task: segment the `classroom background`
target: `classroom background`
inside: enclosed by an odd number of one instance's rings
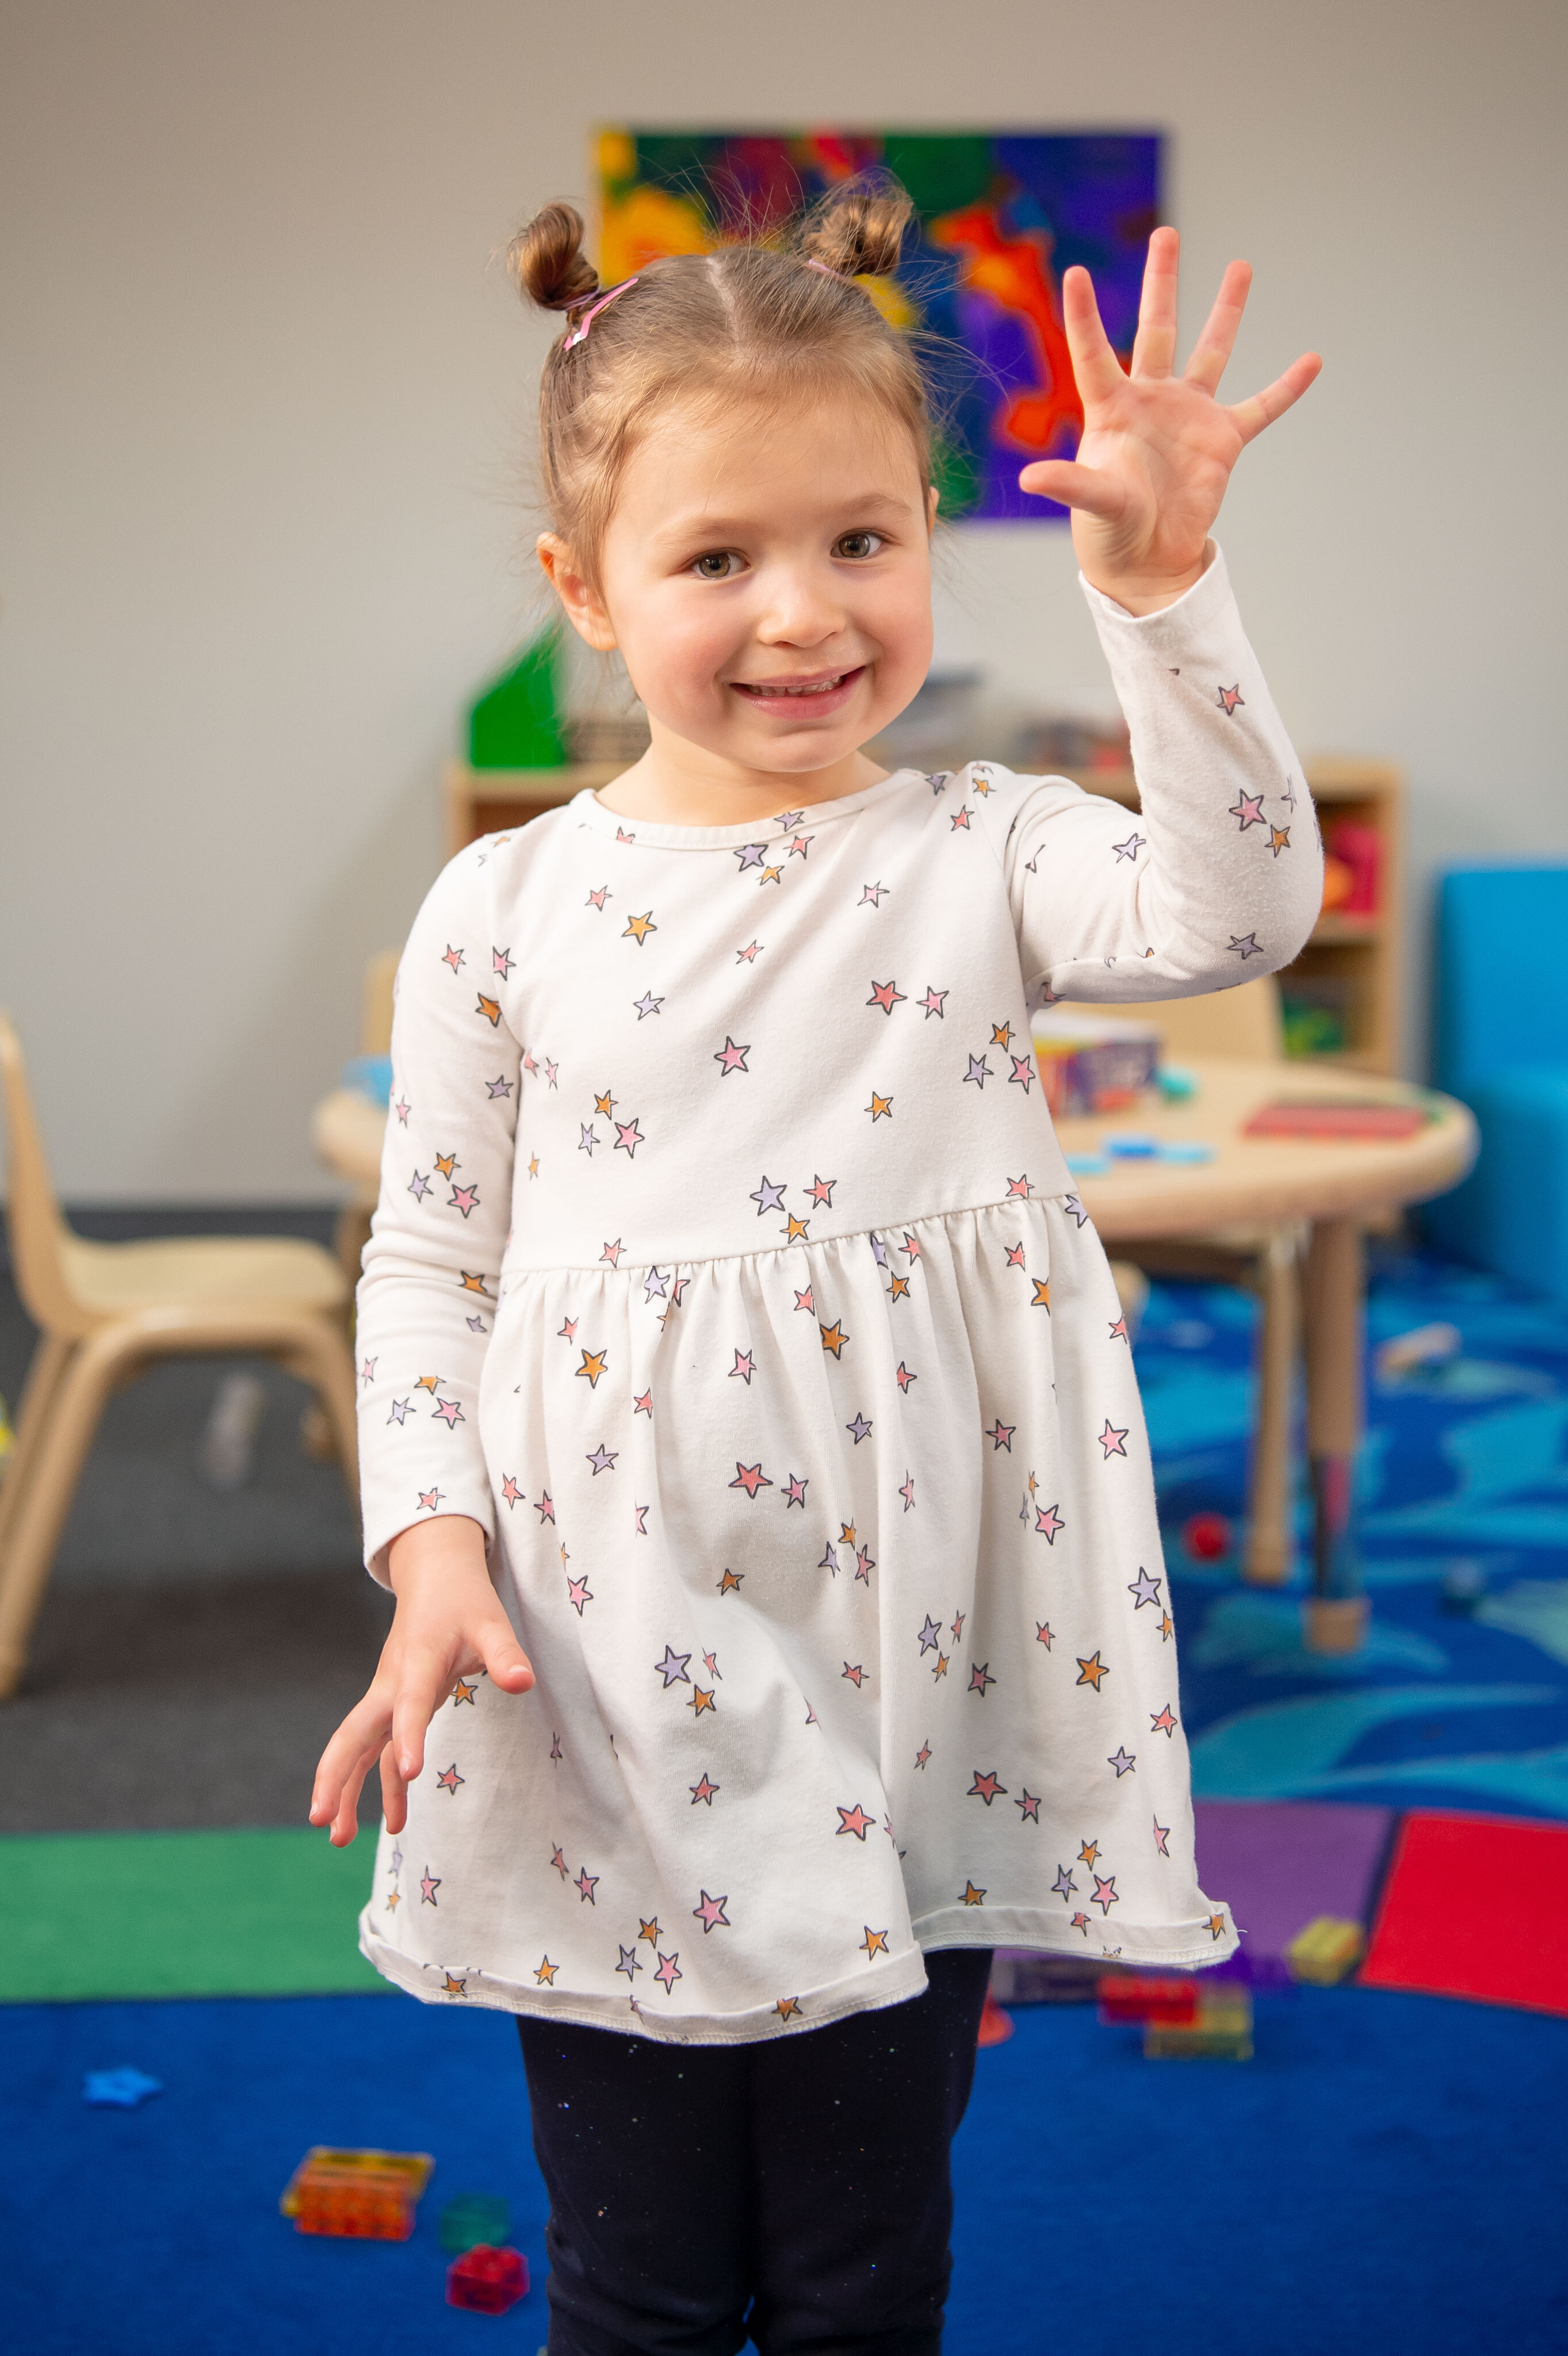
[[[540,626],[529,439],[550,322],[524,314],[500,263],[514,227],[552,196],[592,209],[597,133],[854,128],[1158,135],[1164,215],[1182,230],[1184,348],[1232,254],[1257,273],[1227,392],[1248,391],[1315,345],[1322,380],[1240,466],[1219,529],[1249,632],[1307,771],[1384,834],[1364,906],[1352,874],[1318,964],[1379,976],[1379,1036],[1350,1061],[1284,1059],[1279,1001],[1251,998],[1231,1034],[1168,1025],[1129,1106],[1095,1088],[1103,1040],[1057,1034],[1064,1130],[1123,1282],[1155,1459],[1206,1875],[1251,1936],[1208,2008],[1003,1959],[959,2166],[951,2356],[1024,2356],[1118,2308],[1183,2347],[1560,2348],[1568,2296],[1553,2192],[1568,2037],[1568,1029],[1556,965],[1568,912],[1561,551],[1568,532],[1563,270],[1568,22],[1552,0],[1071,8],[1056,0],[796,0],[796,5],[371,0],[9,0],[0,28],[0,1000],[10,1215],[0,1334],[0,2108],[7,2147],[0,2325],[19,2350],[438,2346],[487,2328],[445,2302],[446,2270],[477,2237],[519,2249],[532,2286],[496,2328],[530,2352],[544,2339],[542,2216],[509,2024],[384,1996],[352,1946],[370,1845],[337,1858],[302,1827],[310,1770],[385,1628],[340,1471],[347,1277],[375,1127],[385,968],[451,841],[484,820],[467,714]],[[1114,788],[1116,716],[1064,525],[997,518],[942,533],[930,734],[961,714]],[[48,1512],[7,1485],[5,1449],[39,1332],[142,1362],[115,1323],[162,1284],[222,1298],[211,1333],[105,1397]],[[406,2241],[296,2233],[278,2200],[312,2146],[430,2153],[431,2184],[380,2189]],[[1354,1099],[1382,1133],[1249,1144],[1245,1121],[1302,1093]],[[281,1324],[237,1315],[238,1261],[102,1258],[194,1236],[220,1254],[266,1240]],[[42,1606],[5,1668],[6,1580],[23,1550]],[[615,701],[575,663],[561,691],[589,720]],[[1073,2167],[1055,2161],[1051,2121],[1071,2113]]]

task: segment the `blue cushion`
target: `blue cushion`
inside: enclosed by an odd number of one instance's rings
[[[1472,1087],[1505,1070],[1568,1063],[1568,991],[1563,991],[1563,947],[1568,937],[1568,866],[1452,871],[1442,879],[1438,916],[1438,1001],[1434,1062],[1436,1085],[1473,1103]]]
[[[1423,1223],[1434,1239],[1461,1257],[1568,1302],[1568,1054],[1561,1063],[1506,1071],[1457,1089],[1477,1115],[1481,1150],[1473,1173],[1460,1186],[1426,1207]]]

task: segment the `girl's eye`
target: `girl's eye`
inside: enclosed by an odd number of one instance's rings
[[[837,556],[851,560],[864,560],[877,554],[885,543],[883,535],[865,530],[844,534],[835,545],[834,552]]]
[[[741,566],[741,560],[736,552],[709,552],[697,558],[690,568],[698,578],[710,581],[718,581],[731,577]]]

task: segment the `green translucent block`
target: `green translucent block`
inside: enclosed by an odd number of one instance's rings
[[[442,2248],[456,2255],[480,2245],[498,2247],[505,2244],[510,2225],[510,2204],[502,2197],[476,2193],[461,2193],[455,2196],[441,2211],[439,2228]]]
[[[488,688],[470,708],[468,718],[468,760],[474,769],[547,768],[563,766],[568,758],[564,726],[560,630],[552,624],[532,641],[518,662]]]

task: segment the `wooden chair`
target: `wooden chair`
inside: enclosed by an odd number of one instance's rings
[[[1286,1579],[1291,1557],[1291,1426],[1301,1331],[1301,1264],[1304,1237],[1300,1228],[1263,1226],[1219,1229],[1208,1235],[1138,1241],[1120,1248],[1124,1258],[1144,1272],[1234,1283],[1257,1292],[1261,1305],[1258,1353],[1258,1395],[1250,1478],[1249,1515],[1242,1566],[1249,1581],[1273,1585]],[[1233,1056],[1256,1061],[1283,1061],[1283,1040],[1279,990],[1274,977],[1267,976],[1230,990],[1177,1001],[1082,1007],[1081,1012],[1151,1022],[1162,1033],[1164,1055],[1177,1066],[1187,1055]]]
[[[14,1694],[25,1668],[27,1643],[83,1462],[108,1398],[159,1356],[236,1354],[267,1356],[312,1387],[327,1417],[350,1490],[356,1489],[355,1370],[345,1332],[348,1289],[337,1259],[317,1245],[285,1238],[198,1237],[101,1244],[76,1236],[61,1215],[48,1169],[17,1035],[0,1012],[0,1077],[9,1141],[7,1212],[13,1269],[21,1299],[39,1331],[0,1492],[0,1700]]]

